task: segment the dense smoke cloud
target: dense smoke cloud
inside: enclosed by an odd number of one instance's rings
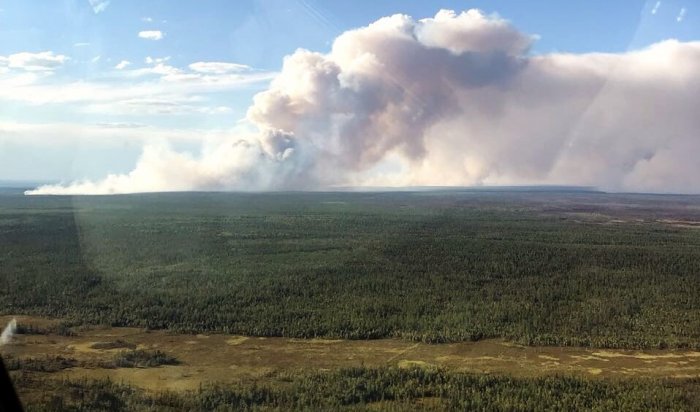
[[[231,142],[193,157],[164,148],[147,148],[131,174],[110,176],[101,182],[86,182],[65,186],[44,186],[29,194],[116,193],[199,189],[206,190],[306,189],[345,185],[450,185],[561,184],[595,186],[612,190],[679,192],[700,192],[700,115],[700,42],[685,43],[669,40],[638,51],[615,54],[529,54],[534,37],[519,32],[507,21],[472,10],[458,14],[444,9],[433,18],[417,20],[398,14],[340,35],[327,55],[300,49],[285,59],[281,72],[267,90],[258,94],[248,112],[248,121],[260,131],[255,136],[233,137]]]

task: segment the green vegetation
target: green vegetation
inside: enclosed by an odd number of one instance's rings
[[[55,334],[61,336],[72,336],[75,334],[67,325],[63,324],[54,325],[49,327],[35,326],[37,325],[18,323],[16,327],[15,333],[25,335],[44,335]]]
[[[157,367],[163,365],[177,365],[181,363],[173,356],[162,351],[138,350],[133,349],[118,352],[111,361],[106,362],[86,361],[79,361],[74,358],[60,356],[46,355],[38,357],[26,357],[4,356],[3,360],[8,370],[12,371],[35,372],[57,372],[69,368],[77,367],[124,368],[146,368]],[[109,349],[131,346],[115,346],[109,345]],[[98,349],[107,349],[101,347]]]
[[[73,358],[68,358],[61,356],[49,356],[48,355],[41,357],[19,358],[11,357],[4,357],[3,360],[8,371],[19,371],[17,370],[36,372],[55,372],[74,367],[79,365],[78,361]]]
[[[370,405],[379,410],[419,410],[423,409],[528,411],[535,410],[569,411],[586,410],[608,411],[636,410],[653,411],[660,410],[691,411],[700,409],[700,380],[656,380],[634,379],[622,381],[611,381],[558,376],[529,379],[466,374],[436,370],[384,368],[353,368],[326,373],[294,374],[281,378],[282,382],[245,384],[234,387],[210,387],[187,393],[166,392],[150,394],[108,381],[51,381],[43,383],[44,395],[28,404],[28,410],[70,411],[75,410],[149,410],[153,411],[184,410],[192,411],[235,410],[364,410]]]
[[[576,345],[619,348],[700,347],[700,229],[658,221],[664,219],[700,221],[700,199],[693,197],[618,195],[576,192],[454,192],[396,193],[161,194],[107,197],[26,197],[8,192],[0,195],[0,312],[63,317],[71,327],[85,324],[163,328],[188,332],[221,332],[262,336],[368,338],[398,337],[429,342],[439,342],[501,337],[532,345]]]

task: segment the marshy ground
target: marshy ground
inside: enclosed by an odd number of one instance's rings
[[[167,390],[195,390],[203,385],[215,383],[231,384],[262,379],[271,380],[295,371],[315,372],[354,367],[381,367],[386,366],[432,368],[443,368],[451,371],[506,375],[518,377],[534,377],[565,374],[588,377],[612,378],[631,377],[676,378],[700,378],[700,352],[679,350],[617,350],[568,347],[533,347],[517,345],[501,340],[488,340],[443,344],[425,344],[396,339],[356,340],[300,339],[251,337],[220,334],[179,334],[161,330],[153,331],[131,328],[93,327],[78,329],[73,337],[50,334],[16,335],[11,343],[2,347],[2,356],[15,359],[58,357],[75,360],[76,366],[49,373],[35,372],[40,379],[94,379],[109,378],[113,381],[152,391]],[[100,367],[119,353],[134,349],[165,352],[178,360],[178,364],[153,367],[120,368]],[[17,315],[18,324],[46,326],[57,321]],[[12,317],[3,316],[0,321],[7,323]]]

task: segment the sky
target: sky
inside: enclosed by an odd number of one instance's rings
[[[639,162],[661,159],[661,149],[684,151],[694,147],[695,141],[652,136],[621,146],[620,151],[640,153],[632,160],[620,156],[604,161],[609,173],[581,178],[571,170],[593,146],[590,142],[574,155],[564,149],[547,157],[533,154],[512,159],[506,147],[523,145],[521,129],[539,136],[560,133],[563,148],[584,126],[609,96],[645,96],[656,71],[628,90],[610,62],[625,58],[646,60],[634,53],[671,39],[677,43],[652,52],[682,62],[695,59],[693,44],[700,39],[700,4],[689,0],[560,2],[556,1],[421,1],[219,0],[185,1],[85,0],[26,1],[0,0],[0,180],[56,181],[69,188],[75,182],[92,182],[71,191],[114,193],[157,190],[307,188],[338,185],[491,184],[591,184],[618,190],[696,191],[675,176],[681,172],[657,168],[640,174]],[[586,103],[568,101],[556,91],[526,98],[579,109],[563,115],[569,123],[546,130],[522,122],[541,124],[551,113],[510,107],[528,85],[515,87],[513,82],[563,81],[544,69],[557,62],[565,70],[581,72],[580,80],[568,79],[558,90],[579,90]],[[477,76],[460,85],[465,93],[440,93],[429,69],[414,77],[414,64],[379,46],[407,29],[421,46],[407,57],[443,60],[431,51],[446,50],[451,54],[433,72],[452,83],[453,70]],[[341,85],[324,91],[344,96],[353,106],[304,107],[323,82],[299,92],[301,80],[317,72],[318,65],[327,65]],[[495,80],[486,79],[474,66],[488,64],[501,71],[504,66],[492,59],[502,53],[530,67]],[[375,55],[380,71],[396,64],[396,76],[360,76],[367,68],[366,55]],[[389,84],[396,84],[404,95],[419,91],[430,103],[391,99]],[[398,108],[413,109],[412,130],[400,130],[394,123],[404,121]],[[668,104],[688,104],[683,83]],[[447,126],[470,137],[432,137]],[[668,115],[670,126],[687,123],[689,135],[698,123]],[[375,90],[387,90],[380,99],[359,89],[364,83]],[[398,14],[409,17],[399,25],[381,19]],[[500,114],[483,115],[489,104],[501,107]],[[595,132],[601,136],[622,130],[617,126]],[[347,61],[347,54],[362,47],[364,51]],[[624,171],[611,166],[636,161]],[[619,119],[634,119],[639,113],[623,113]],[[465,119],[490,118],[484,125]],[[445,162],[448,150],[460,155]],[[455,11],[437,19],[441,9]],[[316,53],[323,58],[302,54],[301,49]],[[163,170],[183,169],[186,176]],[[478,96],[484,105],[468,103]],[[423,113],[426,103],[437,109]],[[511,36],[512,45],[498,36]],[[695,172],[694,163],[682,172]],[[472,59],[450,59],[468,54]],[[555,166],[569,158],[567,167]],[[349,131],[371,137],[354,137]]]

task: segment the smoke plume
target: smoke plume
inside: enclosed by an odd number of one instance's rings
[[[309,189],[348,185],[461,185],[564,184],[594,186],[610,190],[700,193],[700,115],[700,42],[663,41],[644,49],[622,53],[533,54],[529,51],[536,38],[520,32],[506,20],[474,10],[458,13],[442,10],[432,18],[417,20],[397,14],[340,35],[327,55],[301,49],[286,57],[281,71],[266,90],[255,96],[246,119],[260,132],[252,136],[232,136],[230,143],[206,149],[196,156],[160,147],[146,147],[133,172],[109,176],[101,181],[41,187],[27,194],[95,194],[185,190],[230,190]]]

